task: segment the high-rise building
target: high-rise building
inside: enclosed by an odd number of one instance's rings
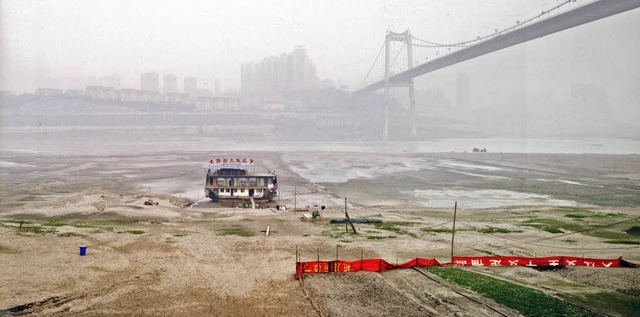
[[[291,53],[284,53],[279,56],[272,56],[264,58],[261,62],[242,64],[241,69],[241,89],[243,94],[257,94],[278,92],[308,90],[316,87],[317,83],[316,70],[314,64],[308,56],[305,48],[297,45]]]
[[[159,92],[159,77],[158,73],[152,72],[148,72],[150,73],[145,73],[141,75],[141,82],[140,86],[142,91],[146,91]]]
[[[196,96],[197,92],[197,79],[194,77],[185,77],[184,80],[183,90],[184,94],[188,94],[190,96]]]
[[[179,90],[178,91],[177,79],[176,75],[172,74],[166,74],[164,75],[163,76],[163,90],[165,94],[173,93],[177,93]]]
[[[315,66],[308,56],[306,50],[303,46],[298,46],[290,53],[293,73],[290,88],[293,90],[307,90],[315,86],[317,80]]]

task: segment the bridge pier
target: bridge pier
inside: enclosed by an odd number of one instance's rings
[[[414,83],[414,79],[410,78],[406,81],[398,82],[394,81],[391,85],[390,79],[391,75],[390,64],[390,60],[391,42],[401,42],[405,43],[407,50],[408,69],[413,69],[412,37],[409,29],[402,33],[397,33],[387,30],[385,42],[385,68],[384,91],[384,96],[385,114],[383,132],[383,139],[387,141],[389,130],[389,121],[390,87],[404,87],[409,88],[409,102],[411,113],[411,134],[414,139],[417,135],[416,124],[415,96]]]

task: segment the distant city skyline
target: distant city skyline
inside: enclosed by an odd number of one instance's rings
[[[78,2],[67,0],[5,0],[0,3],[2,28],[0,66],[0,90],[33,92],[38,88],[84,89],[91,75],[98,82],[110,82],[125,89],[139,89],[140,74],[151,71],[161,74],[174,74],[179,78],[190,76],[197,78],[196,94],[214,95],[218,91],[240,91],[242,63],[261,61],[265,56],[277,56],[303,44],[314,63],[318,80],[330,79],[336,87],[357,88],[376,58],[387,30],[398,32],[410,29],[413,36],[432,41],[448,43],[473,39],[524,20],[558,4],[556,0],[520,2],[509,0],[472,1],[412,0],[392,5],[383,0],[353,1],[338,3],[315,0],[287,3],[271,0],[256,3],[246,0],[213,3],[197,0],[187,5],[172,3],[105,1]],[[640,39],[635,32],[640,26],[640,10],[636,9],[480,57],[415,79],[416,90],[432,92],[454,105],[457,73],[469,74],[469,107],[497,107],[511,111],[515,102],[522,114],[558,108],[567,110],[575,92],[574,84],[595,87],[606,93],[608,107],[614,118],[627,122],[640,120],[640,60],[636,57],[640,48]],[[576,0],[571,6],[583,4],[587,0]],[[430,102],[417,98],[417,106]]]
[[[90,86],[110,87],[116,89],[129,89],[158,92],[161,93],[187,93],[193,96],[202,95],[220,96],[237,93],[235,89],[227,90],[223,90],[224,86],[219,79],[204,80],[200,80],[196,77],[187,75],[182,78],[171,73],[167,74],[160,74],[154,71],[150,71],[134,76],[125,84],[121,84],[121,76],[116,74],[97,76],[89,76],[85,78],[75,78],[71,81],[67,82],[59,82],[44,84],[36,87],[31,91],[6,91],[14,94],[31,93],[44,89],[65,90],[84,90]]]
[[[470,39],[524,19],[556,5],[557,1],[514,2],[510,0],[472,1],[412,0],[391,6],[383,0],[353,1],[338,4],[317,0],[289,3],[267,0],[257,4],[247,0],[214,3],[196,0],[189,5],[148,2],[99,1],[81,2],[66,0],[7,0],[0,2],[0,18],[3,23],[0,90],[32,91],[39,86],[48,86],[53,82],[70,82],[72,78],[85,78],[94,74],[101,76],[115,73],[120,74],[123,87],[130,87],[137,82],[136,76],[151,69],[159,73],[190,74],[213,86],[218,78],[224,87],[240,90],[240,64],[289,50],[296,45],[305,45],[311,58],[315,61],[319,79],[331,79],[337,86],[346,85],[356,88],[377,54],[387,29],[400,32],[410,28],[413,35],[437,42],[453,42]],[[590,50],[626,55],[630,51],[638,51],[639,41],[632,31],[640,27],[640,12],[629,12],[598,22],[589,32],[598,45],[583,44]],[[532,45],[555,52],[564,50],[584,33],[580,27],[566,32],[568,40],[559,41],[547,40],[564,36],[553,36],[538,40]],[[177,29],[164,22],[173,19],[180,22]],[[497,58],[487,57],[486,62],[494,62]],[[552,63],[562,61],[547,60]]]

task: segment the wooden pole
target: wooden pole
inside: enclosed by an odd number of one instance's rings
[[[340,260],[339,259],[339,244],[337,244],[336,247],[336,261]]]
[[[301,257],[298,245],[296,245],[296,264],[298,268],[301,268]]]
[[[297,186],[294,186],[294,212],[297,212]]]
[[[347,209],[347,199],[345,196],[345,215],[347,223],[350,224],[354,233],[357,233],[355,227],[348,214]],[[348,229],[347,227],[347,231],[348,233]]]
[[[348,218],[347,213],[347,199],[345,196],[345,220],[349,219]],[[348,221],[345,221],[345,230],[347,234],[348,232]]]
[[[451,251],[451,262],[452,266],[454,264],[453,260],[454,254],[454,246],[455,228],[456,219],[457,207],[457,200],[454,205],[454,212],[453,223],[452,232]]]

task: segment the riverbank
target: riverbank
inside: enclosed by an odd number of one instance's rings
[[[638,207],[632,200],[618,206],[596,205],[584,188],[617,193],[638,193],[638,158],[633,156],[497,154],[480,156],[475,153],[367,156],[356,153],[308,153],[308,161],[274,152],[253,153],[263,169],[276,170],[283,186],[282,201],[292,207],[294,195],[298,206],[321,204],[328,206],[320,220],[303,222],[301,213],[257,209],[217,208],[205,202],[189,208],[189,204],[202,198],[203,153],[171,153],[147,155],[78,156],[2,153],[2,208],[0,213],[1,309],[23,306],[22,311],[45,315],[262,315],[271,316],[316,314],[294,277],[296,248],[304,261],[336,259],[354,260],[364,257],[403,262],[416,257],[435,258],[445,264],[450,256],[453,204],[431,206],[418,199],[398,199],[399,189],[487,191],[497,185],[509,186],[509,178],[521,181],[527,174],[523,193],[549,196],[528,205],[502,205],[508,198],[493,207],[471,208],[464,203],[459,205],[455,253],[461,255],[569,256],[625,259],[639,263],[638,236],[624,231],[640,226]],[[507,279],[579,295],[585,292],[611,292],[625,296],[637,293],[638,272],[628,269],[598,269],[598,274],[580,269],[547,274],[523,268],[491,272]],[[329,225],[329,218],[343,218],[345,196],[350,216],[383,219],[383,225],[355,224],[359,234],[346,233],[344,225]],[[337,167],[327,162],[352,162],[338,169],[351,176],[335,181],[315,182],[310,172]],[[306,282],[317,300],[335,298],[341,288],[321,286],[328,282],[319,276]],[[408,297],[387,283],[368,285],[379,289],[378,302]],[[370,300],[363,293],[351,310],[334,311],[330,303],[322,308],[338,316],[360,311]],[[363,287],[360,275],[343,275],[335,282],[353,288]],[[558,196],[539,185],[553,183],[556,189],[571,188]],[[573,201],[572,206],[545,204],[549,199]],[[80,245],[88,245],[86,257],[78,255]],[[143,205],[151,197],[159,206]],[[465,310],[464,304],[448,311]],[[519,193],[519,186],[507,189]],[[371,314],[385,315],[384,309]],[[396,279],[382,275],[388,282]]]

